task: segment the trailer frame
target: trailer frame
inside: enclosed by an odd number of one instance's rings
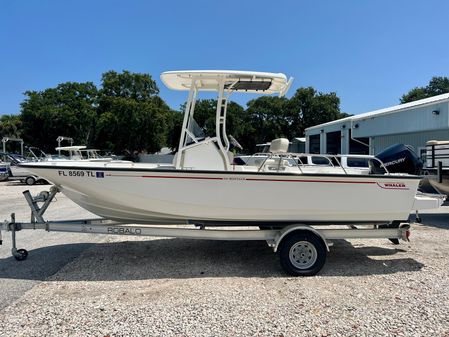
[[[56,195],[60,191],[56,186],[52,186],[49,191],[43,191],[33,197],[28,190],[23,192],[25,198],[31,210],[31,222],[16,222],[15,213],[11,213],[11,219],[0,223],[0,244],[2,244],[2,231],[11,232],[12,243],[11,254],[19,261],[25,260],[28,256],[28,251],[24,249],[17,249],[17,243],[16,232],[27,229],[42,230],[49,232],[91,233],[96,234],[123,235],[167,237],[191,239],[216,240],[248,241],[252,240],[265,241],[274,251],[279,253],[284,270],[295,276],[308,276],[316,274],[323,266],[331,245],[330,240],[347,239],[390,239],[393,243],[398,244],[400,239],[409,242],[410,228],[410,222],[394,223],[381,226],[374,224],[370,226],[365,225],[357,227],[352,224],[346,228],[330,228],[314,227],[308,224],[294,224],[276,229],[261,229],[254,227],[241,229],[217,227],[207,228],[203,225],[181,225],[173,223],[155,224],[131,224],[102,218],[46,221],[43,216]]]

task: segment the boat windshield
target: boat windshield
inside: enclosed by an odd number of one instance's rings
[[[186,143],[187,145],[192,143],[194,142],[198,142],[204,139],[205,137],[205,133],[204,131],[192,117],[191,117],[189,121],[188,128],[189,134],[188,132]]]

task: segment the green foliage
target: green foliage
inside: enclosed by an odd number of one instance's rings
[[[213,99],[204,99],[202,100],[198,100],[195,105],[194,118],[197,123],[204,131],[206,136],[215,137],[216,129],[215,125],[216,115],[217,100]],[[237,103],[230,100],[227,107],[226,129],[228,135],[232,135],[240,141],[245,138],[246,127],[247,125],[245,119],[245,109]],[[170,146],[176,149],[179,145],[179,137],[181,129],[183,115],[178,113],[180,119],[177,122],[179,126],[176,130],[173,135],[175,139],[174,145]],[[181,111],[185,111],[185,103],[181,107]]]
[[[110,71],[103,74],[101,87],[99,91],[92,82],[80,83],[69,82],[60,84],[55,88],[50,88],[43,91],[28,91],[24,93],[27,97],[21,106],[22,134],[26,143],[42,148],[45,152],[54,152],[56,138],[61,135],[72,137],[77,144],[97,147],[114,151],[119,154],[124,150],[131,152],[151,152],[156,151],[167,144],[167,139],[176,117],[163,100],[157,96],[159,90],[154,80],[147,74],[131,73],[127,71],[120,73]]]
[[[0,138],[6,137],[21,138],[22,126],[21,116],[19,115],[4,115],[0,116]]]
[[[179,139],[181,131],[183,118],[183,114],[181,112],[172,110],[168,112],[167,120],[167,124],[166,126],[168,130],[167,137],[166,146],[174,150],[178,149],[179,143]]]
[[[338,118],[336,119],[340,119],[352,116],[354,115],[350,114],[344,112],[340,112]]]
[[[339,105],[340,101],[335,93],[324,94],[310,88],[299,88],[291,99],[268,96],[262,96],[248,102],[246,110],[235,102],[229,102],[227,113],[227,133],[233,135],[243,147],[246,153],[252,153],[256,151],[256,144],[270,141],[276,138],[283,137],[290,139],[303,135],[306,127],[349,116],[340,112]],[[197,100],[194,117],[196,121],[205,131],[207,136],[215,136],[215,114],[217,101],[212,99]]]
[[[43,91],[28,91],[24,93],[27,97],[21,105],[22,135],[25,142],[41,148],[45,151],[53,152],[56,139],[59,135],[67,135],[72,137],[77,144],[88,144],[91,140],[93,136],[93,130],[96,117],[96,110],[95,105],[97,97],[97,90],[94,84],[90,82],[82,83],[69,82],[58,85],[56,88],[47,89]]]
[[[290,139],[303,135],[305,128],[337,119],[345,117],[347,114],[341,114],[339,106],[340,100],[335,93],[319,93],[314,89],[310,87],[306,88],[299,88],[295,93],[291,99],[268,96],[262,96],[249,102],[246,113],[248,117],[247,121],[244,125],[245,132],[240,142],[244,144],[247,151],[252,152],[256,150],[255,145],[258,143],[264,143],[276,138],[283,137]]]
[[[340,100],[335,92],[327,93],[329,94],[319,93],[314,89],[309,87],[307,88],[299,88],[290,100],[294,111],[295,109],[298,114],[297,118],[302,121],[302,125],[297,125],[301,130],[301,134],[303,134],[305,129],[312,126],[324,123],[338,119],[342,117],[339,106],[340,104]]]
[[[418,100],[446,93],[449,93],[449,77],[433,77],[429,82],[428,86],[422,87],[416,87],[412,89],[401,97],[400,102],[401,104]]]
[[[288,138],[291,132],[288,127],[292,126],[292,120],[288,107],[289,99],[270,96],[262,96],[248,102],[246,112],[247,116],[244,126],[245,131],[244,135],[239,140],[247,152],[254,152],[256,148],[256,144],[270,141],[275,138],[284,137]]]
[[[97,89],[92,82],[80,83],[69,82],[41,91],[27,91],[25,100],[22,104],[22,112],[20,116],[2,116],[0,130],[1,134],[17,136],[21,134],[28,144],[40,147],[47,152],[54,152],[56,138],[61,135],[74,138],[75,144],[97,147],[117,153],[154,152],[165,146],[177,149],[183,116],[180,112],[171,110],[159,96],[159,90],[156,83],[149,74],[108,71],[102,75],[101,87]],[[256,144],[269,141],[279,137],[293,138],[302,135],[306,127],[344,117],[339,111],[339,99],[335,93],[318,93],[314,88],[299,88],[291,99],[268,96],[262,96],[249,102],[246,109],[234,102],[229,102],[227,112],[227,134],[231,134],[243,145],[245,152],[250,153],[256,150]],[[194,118],[209,136],[215,136],[215,114],[217,101],[213,99],[197,100]]]
[[[97,139],[96,146],[102,148],[106,148],[120,154],[124,150],[131,152],[153,152],[158,150],[165,145],[168,131],[167,126],[168,113],[169,109],[165,104],[161,104],[161,100],[157,97],[141,101],[130,100],[122,97],[116,97],[109,102],[109,110],[99,115],[97,130]]]
[[[216,112],[217,100],[213,99],[205,99],[203,100],[198,100],[195,105],[194,119],[204,130],[207,136],[215,136],[215,130],[216,132],[215,124]],[[244,109],[240,105],[232,101],[228,103],[227,112],[227,133],[235,136],[241,134],[242,118],[244,114]],[[180,108],[184,111],[186,106],[184,105]]]
[[[158,94],[159,90],[156,83],[149,74],[137,73],[132,73],[126,70],[121,73],[118,73],[114,71],[109,71],[102,74],[102,87],[101,94],[108,97],[118,97],[135,100],[136,101],[144,101]]]
[[[197,100],[195,104],[194,119],[198,124],[205,132],[206,136],[215,136],[215,117],[217,100],[211,99],[203,99],[201,100]],[[182,104],[180,108],[181,111],[184,112],[186,108],[186,104]],[[182,117],[181,122],[182,124]]]
[[[102,79],[102,87],[99,91],[99,104],[97,109],[98,119],[95,146],[105,148],[120,154],[123,150],[131,152],[153,152],[158,150],[167,143],[168,128],[172,123],[172,114],[169,108],[163,100],[157,96],[159,90],[154,80],[147,74],[131,73],[127,71],[120,73],[110,71],[103,74]]]

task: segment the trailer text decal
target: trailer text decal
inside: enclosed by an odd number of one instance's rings
[[[127,235],[141,235],[142,233],[142,229],[140,228],[136,228],[116,227],[108,227],[107,230],[108,234]]]

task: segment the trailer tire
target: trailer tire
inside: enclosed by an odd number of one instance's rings
[[[14,256],[17,261],[23,261],[27,259],[28,255],[28,251],[24,249],[18,249],[16,253]]]
[[[38,179],[37,182],[38,183],[45,185],[51,184],[46,180],[44,179]]]
[[[288,235],[281,241],[279,250],[280,262],[284,271],[293,276],[312,276],[318,273],[323,267],[326,260],[326,248],[322,238],[312,232],[304,231],[297,231]]]
[[[34,185],[36,183],[36,179],[34,177],[30,176],[29,176],[24,180],[27,185]]]

